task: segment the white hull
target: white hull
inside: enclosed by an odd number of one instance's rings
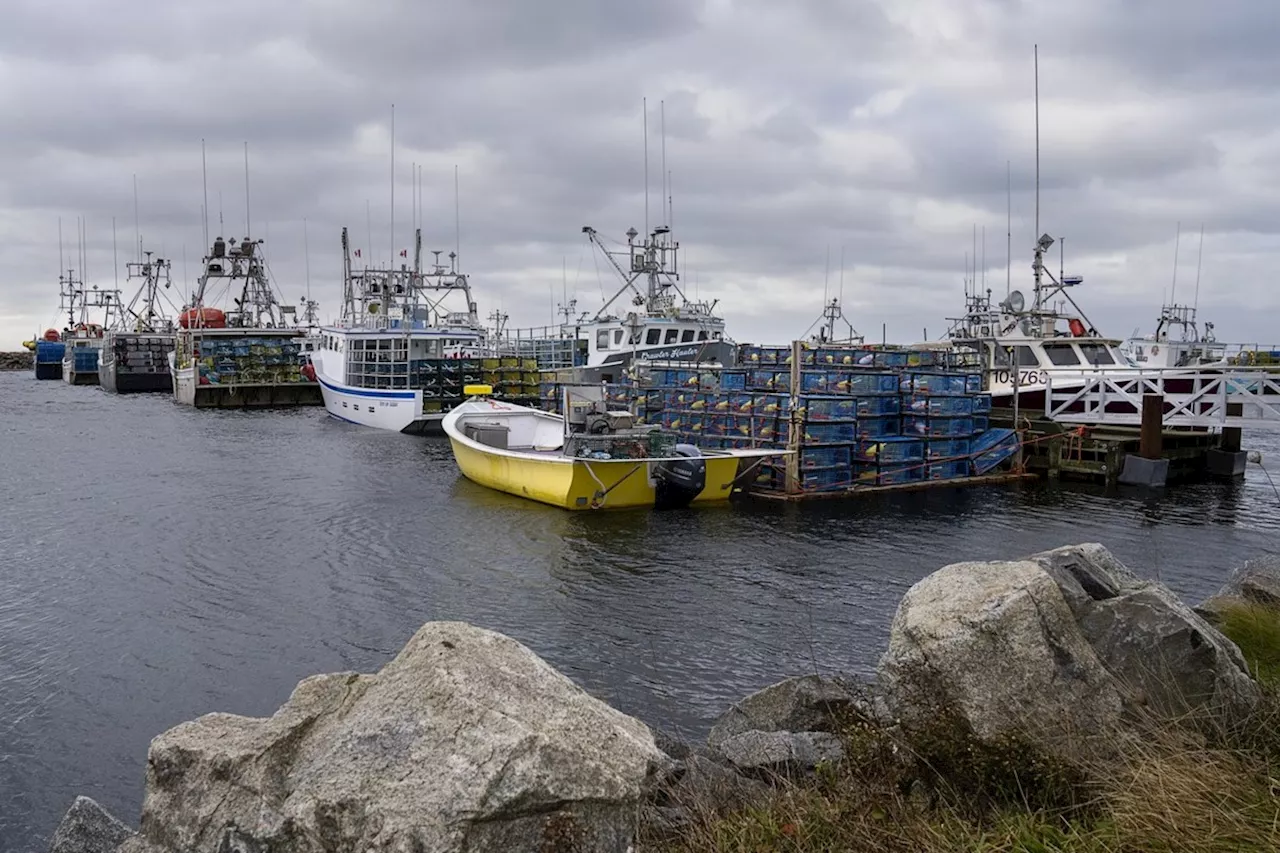
[[[320,351],[312,354],[312,362],[321,391],[326,411],[333,417],[357,425],[399,432],[421,432],[433,426],[438,427],[443,415],[423,415],[422,410],[422,392],[418,390],[385,390],[350,387],[325,369],[326,363],[341,360],[331,353]]]
[[[1085,371],[1069,368],[1054,370],[1023,368],[1019,370],[1017,391],[1019,398],[1042,394],[1051,383],[1055,395],[1080,389],[1101,376],[1120,381],[1158,375],[1165,379],[1175,379],[1181,376],[1192,378],[1198,375],[1204,370],[1212,371],[1213,366],[1174,369],[1138,368],[1126,366],[1099,367],[1096,371]],[[1014,395],[1011,372],[1007,368],[987,371],[988,390],[996,404],[1002,401],[1011,402]]]

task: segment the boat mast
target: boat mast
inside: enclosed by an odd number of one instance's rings
[[[1035,131],[1035,233],[1039,236],[1040,228],[1040,157],[1039,135],[1040,128],[1039,117],[1038,76],[1038,43],[1034,48],[1034,93]],[[1037,310],[1041,308],[1042,294],[1042,278],[1044,243],[1043,238],[1038,236],[1033,269],[1034,273],[1034,297],[1033,308]]]
[[[354,322],[356,311],[352,275],[352,269],[348,228],[344,226],[341,233],[341,240],[343,267],[343,319],[349,322]]]

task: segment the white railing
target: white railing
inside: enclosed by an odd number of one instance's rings
[[[1102,369],[1082,375],[1054,378],[1050,372],[1047,380],[1045,410],[1048,419],[1064,423],[1091,425],[1140,425],[1144,395],[1158,395],[1164,398],[1164,422],[1165,426],[1210,428],[1241,427],[1280,429],[1280,372],[1258,368],[1232,367],[1194,371],[1184,369]]]

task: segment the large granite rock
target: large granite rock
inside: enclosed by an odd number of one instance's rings
[[[626,851],[633,842],[640,803],[652,780],[669,764],[645,725],[593,699],[519,643],[501,635],[459,623],[427,623],[396,658],[375,675],[341,674],[312,677],[300,683],[287,703],[267,720],[215,713],[173,729],[154,740],[148,756],[147,789],[139,838],[125,845],[126,853],[160,850],[205,853],[420,851],[531,851]]]
[[[881,660],[880,673],[892,711],[906,722],[923,722],[943,709],[958,716],[981,739],[1017,734],[1053,751],[1084,749],[1148,714],[1174,717],[1195,709],[1231,710],[1250,706],[1259,696],[1237,647],[1161,585],[1138,577],[1097,544],[1058,549],[1015,562],[961,563],[945,567],[913,586],[902,600],[892,626],[889,649]]]
[[[113,853],[135,833],[92,799],[82,796],[76,798],[55,832],[50,848],[50,853]]]
[[[1262,558],[1248,561],[1232,574],[1220,590],[1196,608],[1196,612],[1213,622],[1219,620],[1226,609],[1256,605],[1271,608],[1280,608],[1280,556],[1269,555]]]

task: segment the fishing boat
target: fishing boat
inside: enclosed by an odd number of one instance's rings
[[[1029,306],[1020,290],[1011,290],[1005,299],[993,305],[991,292],[966,288],[966,309],[962,317],[953,319],[948,335],[952,346],[972,355],[984,372],[986,389],[992,394],[994,406],[1011,406],[1016,392],[1020,405],[1042,409],[1045,386],[1051,377],[1056,390],[1082,386],[1087,374],[1099,370],[1113,371],[1129,364],[1119,350],[1121,341],[1101,336],[1080,309],[1068,291],[1084,283],[1082,276],[1054,276],[1043,265],[1043,253],[1055,242],[1047,233],[1038,240],[1035,251],[1033,300]]]
[[[22,343],[33,353],[34,372],[36,380],[58,380],[62,379],[63,360],[65,353],[65,344],[62,339],[62,333],[55,329],[47,329],[42,335]]]
[[[62,368],[62,380],[72,385],[99,385],[99,368],[105,333],[119,307],[120,292],[116,290],[102,290],[95,285],[86,288],[82,280],[75,278],[75,270],[69,270],[60,281],[69,318],[68,326],[63,331],[62,338],[65,347]]]
[[[153,252],[146,251],[142,261],[127,263],[128,280],[140,280],[138,287],[128,304],[122,307],[114,323],[105,331],[99,367],[99,380],[104,390],[114,393],[172,392],[173,379],[168,362],[174,347],[174,320],[175,306],[169,306],[172,312],[166,310],[164,292],[171,288],[170,272],[171,264],[169,259],[153,258]]]
[[[1217,341],[1214,334],[1214,323],[1206,322],[1202,333],[1196,319],[1196,308],[1184,305],[1169,304],[1163,305],[1153,334],[1140,337],[1135,334],[1124,342],[1122,351],[1128,362],[1134,366],[1152,368],[1174,368],[1228,364],[1228,345]]]
[[[537,358],[540,370],[574,369],[577,382],[618,382],[633,366],[651,362],[724,366],[733,365],[737,346],[726,336],[724,319],[715,312],[717,303],[688,298],[680,286],[679,243],[672,238],[669,226],[657,226],[641,243],[637,229],[628,230],[626,247],[612,250],[591,225],[582,228],[594,250],[600,251],[622,283],[594,314],[578,314],[576,299],[560,304],[563,319],[559,326],[502,331],[495,338],[504,353]]]
[[[464,385],[483,380],[486,333],[479,320],[468,277],[457,270],[457,253],[451,252],[446,266],[437,250],[430,270],[423,271],[421,230],[416,230],[413,266],[402,263],[399,269],[367,267],[355,271],[351,257],[360,257],[360,249],[351,250],[348,231],[341,232],[344,267],[344,301],[340,322],[320,328],[320,344],[311,356],[311,370],[319,384],[327,412],[335,418],[359,425],[414,434],[438,433],[445,413],[465,400]],[[523,371],[518,363],[509,366],[509,380],[501,390],[510,398],[535,400],[538,394],[536,364]],[[503,382],[500,359],[491,359],[492,384]]]
[[[695,446],[677,443],[676,436],[654,427],[636,427],[629,411],[609,411],[601,389],[593,386],[594,399],[582,393],[588,389],[564,389],[563,408],[567,417],[492,398],[489,386],[477,385],[466,388],[469,399],[451,410],[442,423],[458,466],[465,477],[488,488],[569,510],[648,507],[662,510],[728,499],[740,483],[767,457],[785,455],[779,450],[701,450]]]
[[[220,236],[214,239],[191,303],[181,310],[175,332],[175,349],[168,359],[176,402],[197,407],[263,407],[321,405],[319,385],[302,370],[307,363],[302,344],[307,336],[306,328],[287,325],[284,318],[294,312],[281,303],[267,278],[261,239],[225,240]],[[217,301],[227,308],[214,307]]]

